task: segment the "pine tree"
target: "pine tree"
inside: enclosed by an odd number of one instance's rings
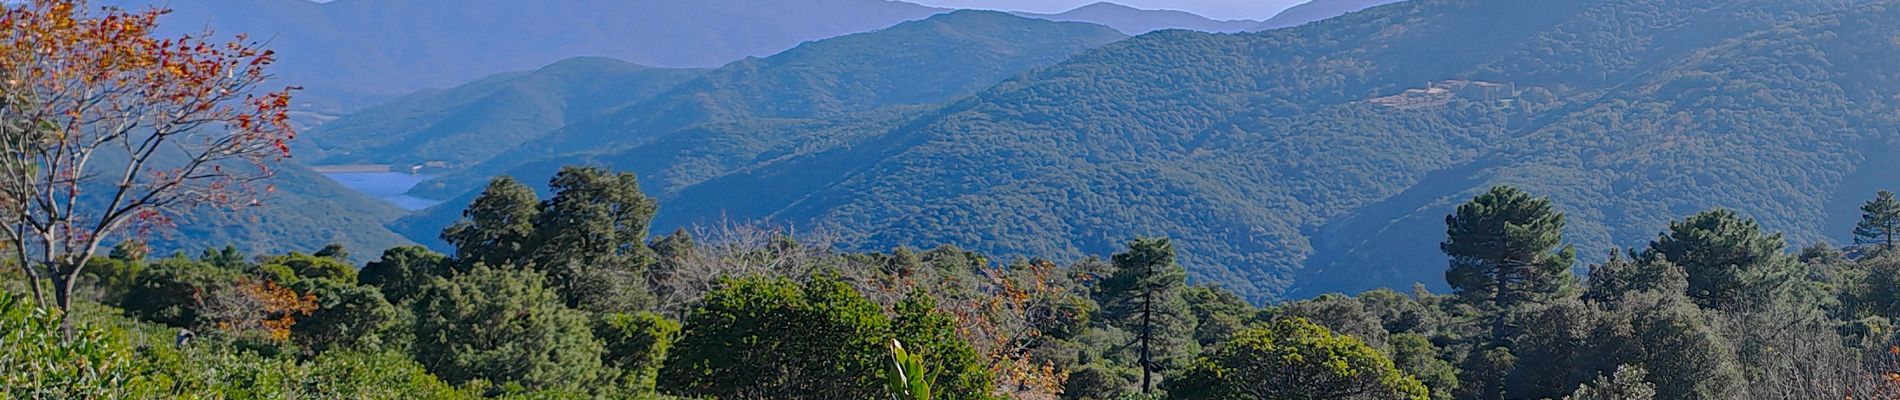
[[[1877,194],[1876,198],[1867,202],[1861,207],[1862,216],[1853,233],[1856,244],[1878,244],[1888,248],[1895,246],[1896,236],[1900,236],[1900,200],[1896,200],[1892,192],[1881,189]]]
[[[1780,234],[1766,235],[1755,220],[1744,218],[1730,210],[1719,209],[1700,213],[1670,224],[1669,229],[1652,242],[1644,253],[1645,261],[1654,262],[1659,259],[1680,266],[1687,275],[1687,294],[1704,308],[1718,308],[1745,305],[1749,296],[1759,295],[1759,285],[1765,283],[1763,273],[1771,271],[1771,264],[1784,260],[1784,240]]]
[[[1549,198],[1534,198],[1526,192],[1506,186],[1498,186],[1458,207],[1454,214],[1446,216],[1447,238],[1440,247],[1450,258],[1450,267],[1446,273],[1447,281],[1463,300],[1492,314],[1491,338],[1494,343],[1504,343],[1511,335],[1510,318],[1521,305],[1542,302],[1574,289],[1576,278],[1568,272],[1575,259],[1573,248],[1566,245],[1560,248],[1565,217],[1554,210]]]
[[[1175,253],[1170,240],[1163,238],[1144,238],[1129,242],[1127,251],[1113,256],[1115,271],[1101,287],[1106,318],[1126,330],[1134,332],[1139,353],[1138,365],[1142,371],[1142,393],[1151,393],[1153,387],[1153,372],[1173,367],[1195,353],[1193,335],[1195,320],[1183,296],[1185,289],[1185,270],[1175,262]]]
[[[478,264],[491,265],[524,265],[530,250],[530,239],[535,229],[534,220],[540,213],[537,196],[532,189],[506,176],[493,179],[479,196],[464,210],[462,219],[443,231],[440,238],[456,248],[455,260],[464,268]]]
[[[569,306],[593,311],[624,312],[639,310],[650,301],[645,274],[656,258],[646,242],[649,224],[657,210],[657,202],[642,193],[634,174],[616,173],[593,167],[565,167],[548,183],[553,196],[539,205],[541,212],[533,218],[532,249],[532,264],[546,271],[553,285],[561,289]]]

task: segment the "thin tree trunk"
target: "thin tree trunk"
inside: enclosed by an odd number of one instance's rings
[[[1508,273],[1505,271],[1497,271],[1497,279],[1494,290],[1494,309],[1495,314],[1491,330],[1491,336],[1493,344],[1501,344],[1504,342],[1506,319],[1508,307],[1507,303],[1508,299],[1507,295]]]
[[[27,245],[24,240],[16,240],[13,244],[15,248],[16,257],[19,267],[25,274],[36,306],[45,308],[49,305],[46,300],[42,287],[42,280],[39,275],[37,267],[33,266],[32,260],[28,256],[25,249]]]
[[[1153,335],[1152,324],[1152,306],[1154,289],[1150,281],[1150,285],[1144,285],[1143,302],[1143,324],[1141,336],[1142,345],[1141,356],[1141,363],[1143,374],[1143,395],[1151,394],[1152,388],[1151,375],[1152,371],[1151,350],[1151,340]],[[1150,266],[1145,278],[1152,281],[1152,266]]]

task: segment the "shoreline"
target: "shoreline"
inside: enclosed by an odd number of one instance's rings
[[[316,172],[325,174],[336,173],[362,173],[385,172],[396,172],[389,165],[383,164],[340,164],[338,165],[309,166],[307,167]]]

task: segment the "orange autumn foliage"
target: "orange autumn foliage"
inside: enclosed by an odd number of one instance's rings
[[[241,316],[244,320],[219,322],[220,327],[228,331],[237,331],[249,327],[257,327],[270,339],[280,342],[288,341],[297,317],[309,315],[318,309],[317,298],[311,294],[299,294],[293,290],[281,286],[271,281],[242,281],[237,288],[237,293],[243,297],[242,302],[250,307]]]
[[[73,283],[106,237],[128,231],[139,234],[167,225],[172,216],[203,204],[257,204],[253,184],[272,175],[270,165],[287,157],[295,132],[289,120],[291,88],[262,90],[274,53],[242,35],[222,42],[211,32],[163,38],[156,31],[165,9],[127,10],[109,7],[93,8],[78,0],[27,0],[6,2],[0,16],[0,123],[8,127],[0,137],[0,222],[7,226],[0,235],[14,252],[41,305],[68,307]],[[52,280],[56,304],[49,304],[39,290],[41,280]]]

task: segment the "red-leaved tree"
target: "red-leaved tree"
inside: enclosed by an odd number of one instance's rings
[[[255,204],[259,191],[253,184],[272,175],[270,165],[287,157],[294,132],[288,120],[291,87],[273,91],[261,88],[274,57],[258,43],[239,36],[229,42],[214,40],[210,32],[163,39],[154,30],[164,10],[131,11],[112,8],[89,8],[83,0],[32,0],[8,3],[0,21],[0,213],[8,246],[31,283],[34,297],[43,306],[68,309],[74,282],[108,236],[143,233],[167,226],[170,218],[198,206]],[[43,287],[51,284],[54,300],[48,304]]]

